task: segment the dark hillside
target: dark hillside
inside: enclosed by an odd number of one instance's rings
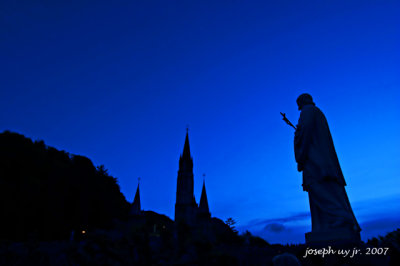
[[[68,239],[73,231],[75,235],[93,228],[108,228],[111,224],[112,220],[116,218],[123,219],[127,212],[129,205],[120,191],[116,178],[109,175],[103,166],[95,168],[90,159],[82,156],[72,155],[45,145],[43,141],[34,141],[19,134],[6,131],[0,134],[0,209],[2,224],[0,228],[0,238],[4,240],[25,240],[31,238],[36,238],[42,240]]]

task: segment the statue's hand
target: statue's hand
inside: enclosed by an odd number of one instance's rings
[[[304,165],[300,163],[298,163],[297,166],[298,173],[299,172],[303,171],[304,167]]]

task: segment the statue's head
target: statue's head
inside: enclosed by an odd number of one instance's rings
[[[314,103],[311,95],[307,93],[303,93],[297,98],[296,102],[298,106],[298,110],[300,110],[306,105],[311,104],[315,106],[315,103]]]

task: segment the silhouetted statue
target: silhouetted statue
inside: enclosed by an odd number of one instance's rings
[[[297,167],[299,172],[303,171],[303,189],[308,192],[312,222],[312,232],[306,234],[306,243],[342,240],[359,241],[361,230],[354,215],[344,187],[346,184],[342,173],[333,142],[326,118],[320,109],[316,107],[310,94],[303,94],[298,97],[297,102],[298,108],[301,112],[295,134],[294,142],[295,158],[298,165]]]

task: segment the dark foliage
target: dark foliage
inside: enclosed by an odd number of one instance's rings
[[[377,238],[373,238],[368,240],[367,244],[372,247],[379,248],[388,248],[390,252],[388,252],[391,257],[391,265],[400,265],[400,228],[398,228],[398,229],[389,233],[384,236],[380,236]]]
[[[229,217],[225,222],[231,229],[234,233],[238,234],[238,231],[235,226],[236,222],[232,217]]]
[[[73,231],[76,237],[84,230],[89,231],[95,228],[107,228],[111,226],[112,220],[116,218],[123,219],[127,212],[129,206],[121,192],[115,178],[107,174],[107,170],[102,166],[95,168],[93,164],[88,158],[67,153],[45,145],[43,141],[34,141],[19,134],[6,131],[0,134],[0,211],[2,219],[2,225],[0,229],[0,238],[4,240],[19,241],[33,238],[43,240],[69,239]]]

